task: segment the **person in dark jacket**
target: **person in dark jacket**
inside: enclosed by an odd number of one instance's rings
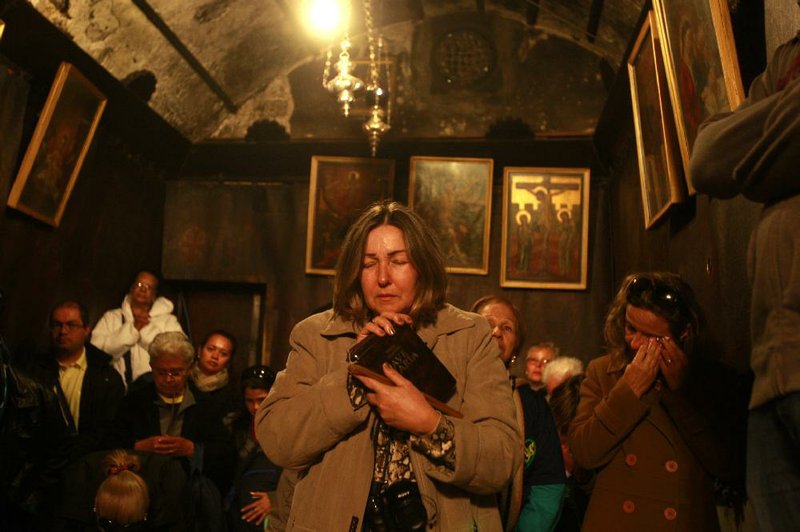
[[[224,416],[223,420],[227,429],[241,408],[241,394],[235,374],[235,359],[237,343],[236,338],[230,333],[220,328],[207,333],[197,350],[196,360],[189,373],[189,384],[195,396],[203,396],[216,401]]]
[[[30,373],[48,387],[52,387],[67,406],[67,419],[73,436],[70,440],[70,457],[74,459],[100,448],[105,437],[105,433],[115,417],[118,406],[125,392],[124,385],[120,376],[110,364],[111,358],[88,342],[91,330],[87,308],[78,301],[64,301],[55,306],[50,314],[51,352],[35,357],[31,362]]]
[[[196,397],[187,385],[189,370],[194,360],[194,348],[181,332],[167,332],[157,335],[151,344],[149,352],[153,371],[153,382],[145,384],[129,393],[122,401],[108,439],[108,447],[131,449],[180,458],[189,475],[200,473],[213,481],[220,493],[226,493],[229,487],[235,459],[235,454],[229,434],[223,426],[221,414],[215,402]]]
[[[275,493],[281,473],[281,468],[273,464],[266,456],[254,436],[254,415],[262,401],[266,398],[275,379],[275,373],[268,366],[257,365],[244,369],[241,376],[242,402],[243,409],[233,423],[233,433],[238,455],[233,487],[227,498],[230,531],[256,531],[264,529],[264,521],[270,517],[275,504]]]
[[[49,530],[48,520],[51,506],[50,491],[55,488],[61,471],[67,462],[66,441],[68,434],[68,425],[65,415],[66,407],[62,405],[54,392],[10,364],[10,353],[0,335],[0,448],[2,455],[0,462],[0,530]],[[0,291],[0,310],[3,298]]]
[[[187,475],[178,460],[152,453],[118,450],[110,451],[105,450],[88,454],[67,467],[63,474],[56,506],[56,512],[52,532],[97,532],[100,518],[119,517],[109,515],[108,504],[98,505],[98,498],[120,499],[119,495],[130,499],[126,506],[129,511],[142,504],[142,495],[146,494],[149,499],[146,509],[146,523],[134,523],[142,519],[126,519],[127,529],[117,518],[117,529],[126,531],[153,530],[161,532],[186,532],[196,530]],[[111,475],[119,475],[124,471],[134,472],[146,486],[145,490],[134,478],[129,478],[126,487],[112,481],[117,487],[113,491],[107,482]],[[106,497],[97,497],[105,491]],[[106,482],[106,489],[100,488]]]
[[[501,492],[498,501],[505,530],[544,531],[552,530],[558,521],[565,491],[565,474],[560,452],[558,436],[552,416],[543,393],[538,393],[528,386],[519,386],[514,389],[517,420],[521,439],[524,443],[524,462],[515,476],[507,492]],[[492,329],[492,335],[500,349],[500,357],[508,369],[514,362],[524,342],[525,332],[521,312],[513,303],[501,296],[489,295],[477,299],[470,310],[484,316]]]

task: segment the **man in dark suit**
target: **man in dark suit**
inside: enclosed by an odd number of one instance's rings
[[[51,352],[33,359],[32,373],[43,383],[54,388],[68,408],[66,413],[72,434],[70,455],[74,458],[99,449],[109,426],[116,416],[117,407],[125,392],[121,377],[110,364],[111,358],[88,342],[91,331],[87,309],[78,301],[64,301],[55,306],[50,316]]]

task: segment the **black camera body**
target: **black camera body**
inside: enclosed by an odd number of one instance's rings
[[[400,532],[425,530],[427,523],[427,513],[422,500],[417,483],[403,479],[389,485],[379,494],[377,489],[373,489],[367,503],[365,517],[369,525],[370,532]]]

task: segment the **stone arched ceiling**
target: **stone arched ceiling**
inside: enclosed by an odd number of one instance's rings
[[[385,40],[387,56],[392,62],[392,135],[396,137],[482,137],[497,123],[523,124],[538,135],[591,134],[602,109],[610,83],[621,63],[645,0],[372,0],[376,22]],[[110,73],[149,100],[149,106],[191,141],[244,137],[255,121],[277,121],[292,138],[347,138],[361,136],[360,119],[341,116],[332,97],[320,86],[328,46],[303,32],[299,19],[302,0],[29,0],[35,8],[66,33]],[[360,0],[354,0],[353,58],[366,59],[366,41]],[[469,76],[477,69],[486,75]]]

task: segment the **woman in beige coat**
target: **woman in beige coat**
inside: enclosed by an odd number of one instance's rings
[[[725,400],[736,390],[721,384],[728,374],[709,360],[696,343],[703,320],[691,289],[678,275],[667,273],[629,275],[623,282],[606,320],[605,336],[611,352],[591,362],[582,385],[580,404],[570,432],[571,447],[576,463],[587,469],[596,469],[597,477],[584,521],[583,531],[697,531],[712,532],[719,529],[714,496],[714,480],[735,481],[733,439],[722,437],[730,428],[725,422],[736,417],[737,402]]]
[[[299,472],[286,530],[377,530],[381,518],[401,530],[481,531],[502,529],[494,494],[505,486],[520,461],[522,447],[515,430],[514,409],[508,379],[486,320],[445,304],[446,276],[439,248],[430,231],[416,214],[398,203],[386,202],[370,207],[350,229],[342,249],[335,280],[333,310],[312,316],[297,325],[291,334],[292,351],[270,394],[258,412],[256,434],[268,457],[279,466]],[[370,335],[394,334],[395,327],[409,323],[456,379],[456,391],[447,404],[463,414],[463,419],[434,411],[416,387],[389,366],[383,369],[394,385],[382,384],[366,377],[348,377],[348,349]]]

